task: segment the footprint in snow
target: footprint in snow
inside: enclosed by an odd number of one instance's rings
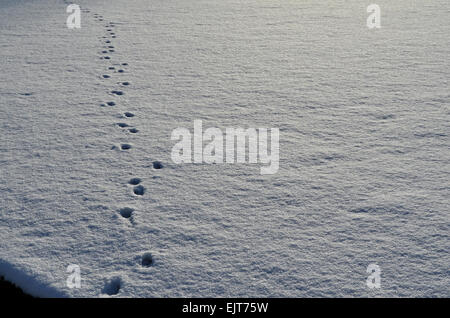
[[[117,295],[119,292],[123,284],[122,279],[119,277],[113,277],[106,283],[102,291],[103,294],[112,295]]]
[[[131,208],[127,207],[120,209],[119,212],[123,218],[131,218],[135,210]]]
[[[154,264],[154,260],[152,254],[150,253],[145,253],[142,257],[141,261],[141,265],[144,267],[150,267]]]
[[[141,185],[137,185],[139,186],[135,186],[133,189],[134,194],[137,195],[142,196],[145,192],[145,188]]]
[[[132,185],[139,185],[141,183],[141,179],[139,178],[133,178],[129,180],[129,184]]]
[[[162,169],[164,167],[162,163],[158,161],[154,161],[153,164],[153,168],[156,169]]]

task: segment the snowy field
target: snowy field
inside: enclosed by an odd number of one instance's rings
[[[368,1],[265,0],[231,1],[209,0],[77,0],[81,8],[81,29],[67,29],[66,2],[57,0],[0,0],[0,274],[34,296],[79,297],[450,297],[450,83],[450,8],[448,0],[379,0],[382,28],[370,30],[366,25]],[[194,120],[203,120],[203,127],[277,127],[281,131],[279,172],[261,176],[258,164],[175,164],[171,159],[171,132],[180,126],[192,130]],[[366,284],[368,264],[377,264],[381,270],[381,288],[369,289]],[[67,267],[73,263],[80,268],[81,288],[67,287]]]

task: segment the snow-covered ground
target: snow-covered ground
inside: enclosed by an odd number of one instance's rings
[[[450,26],[448,1],[380,0],[382,29],[367,29],[367,1],[171,0],[81,0],[81,29],[69,30],[66,26],[66,2],[57,0],[0,0],[0,275],[36,296],[202,297],[207,296],[267,297],[378,296],[450,296],[449,216],[450,178]],[[203,127],[276,127],[280,129],[280,169],[275,175],[261,175],[258,164],[173,164],[171,132],[178,127],[192,128],[195,119],[203,120]],[[368,289],[366,267],[373,262],[381,267],[381,289]],[[82,279],[80,288],[67,288],[67,265],[79,265]],[[163,169],[154,169],[153,161],[162,161]],[[140,178],[140,185],[130,185],[131,178]],[[130,144],[132,149],[120,150],[122,144]],[[142,185],[143,196],[134,193]]]

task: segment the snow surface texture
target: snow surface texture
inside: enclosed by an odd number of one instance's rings
[[[80,30],[66,28],[66,2],[54,0],[28,1],[1,0],[0,5],[0,133],[0,274],[36,296],[191,297],[216,296],[311,297],[334,296],[450,296],[449,224],[450,172],[449,8],[447,0],[413,1],[377,1],[382,10],[382,30],[366,28],[366,1],[297,1],[141,0],[77,1],[83,10]],[[178,127],[193,128],[193,119],[202,119],[204,127],[280,127],[280,169],[277,174],[261,176],[257,164],[173,164],[170,158],[172,130]],[[381,289],[369,290],[366,285],[366,268],[371,262],[381,266]],[[81,268],[81,289],[68,289],[66,267],[75,263]],[[153,161],[161,161],[163,168],[154,170]]]

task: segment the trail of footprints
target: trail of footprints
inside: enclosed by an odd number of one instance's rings
[[[123,75],[126,71],[127,63],[112,63],[115,50],[113,41],[117,36],[115,31],[116,23],[110,22],[105,25],[106,34],[100,38],[103,45],[100,51],[100,59],[111,64],[107,66],[105,74],[101,74],[101,78],[106,81],[111,81],[117,76]],[[120,104],[120,100],[115,99],[125,95],[124,89],[132,84],[128,81],[124,81],[120,79],[115,83],[119,88],[109,90],[112,99],[99,105],[105,107],[114,107]],[[109,279],[104,286],[102,290],[102,294],[114,295],[118,294],[123,284],[122,280],[118,275]],[[142,179],[135,177],[128,180],[128,185],[131,189],[132,195],[138,198],[144,196],[146,192],[146,188],[142,184]],[[126,121],[136,116],[134,113],[127,111],[123,113],[123,121],[116,123],[116,125],[119,129],[126,130],[130,135],[139,133],[139,130]],[[129,220],[133,225],[133,217],[136,209],[128,207],[122,207],[118,212],[121,217]],[[143,267],[150,267],[155,263],[151,253],[145,253],[141,256],[140,265]],[[123,143],[118,147],[113,145],[112,149],[120,149],[122,151],[128,151],[133,148],[131,143]],[[104,20],[102,15],[95,13],[93,15],[95,20],[103,24]],[[163,164],[156,160],[153,164],[153,169],[163,169]],[[83,12],[91,12],[85,9]]]

